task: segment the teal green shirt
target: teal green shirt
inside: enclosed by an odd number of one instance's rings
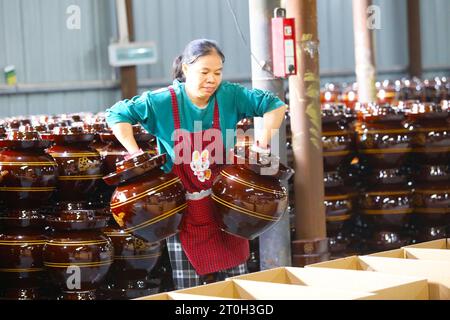
[[[194,121],[202,121],[202,131],[212,127],[214,104],[214,98],[218,102],[220,117],[220,124],[223,140],[228,150],[234,146],[235,138],[231,141],[226,140],[226,129],[236,130],[236,125],[242,118],[261,116],[286,104],[271,92],[258,89],[248,89],[238,84],[223,81],[209,102],[206,108],[200,109],[193,104],[186,93],[184,83],[175,80],[173,84],[179,106],[181,128],[194,133]],[[163,169],[167,172],[171,170],[174,156],[172,136],[174,124],[170,91],[166,88],[153,91],[148,91],[129,100],[119,101],[106,111],[106,121],[110,127],[117,123],[126,122],[134,125],[140,123],[144,129],[157,138],[159,152],[169,154],[168,161]]]

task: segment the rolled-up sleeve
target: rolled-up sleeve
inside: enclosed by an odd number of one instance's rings
[[[248,89],[240,85],[236,85],[236,100],[235,102],[239,112],[243,117],[262,116],[266,113],[286,105],[283,101],[279,99],[276,95],[269,91],[258,89]]]
[[[141,95],[133,97],[132,99],[126,99],[118,102],[106,110],[106,121],[110,127],[117,123],[129,123],[133,125],[140,123],[145,129],[151,133],[154,133],[155,123],[155,115],[153,106],[148,92]]]

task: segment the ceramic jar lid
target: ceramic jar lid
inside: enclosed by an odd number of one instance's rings
[[[19,149],[39,148],[43,149],[48,147],[51,145],[51,141],[42,140],[40,134],[36,131],[30,126],[21,126],[19,130],[12,130],[7,133],[6,138],[0,140],[0,147],[9,148],[21,148]]]
[[[49,226],[59,231],[65,231],[88,230],[105,228],[109,220],[109,216],[99,215],[97,214],[96,210],[64,210],[59,212],[56,216],[48,216],[46,220]]]
[[[440,105],[432,102],[427,102],[423,103],[416,103],[411,105],[408,111],[410,118],[427,119],[443,119],[447,118],[449,114],[444,104]]]
[[[281,163],[279,157],[272,157],[270,164],[263,164],[260,162],[261,156],[255,152],[250,151],[251,146],[247,145],[243,146],[236,146],[234,152],[234,164],[241,165],[259,175],[267,177],[271,177],[280,180],[289,180],[294,173],[293,169],[286,166]]]
[[[45,215],[41,211],[35,210],[20,210],[8,209],[7,213],[0,215],[0,224],[6,228],[43,228],[45,224]]]
[[[366,108],[365,112],[360,112],[360,119],[364,122],[368,123],[389,122],[402,122],[405,118],[405,114],[401,109],[395,108],[388,104],[382,105],[373,105],[368,108]]]
[[[85,131],[83,127],[79,126],[68,127],[68,126],[58,126],[54,127],[51,133],[41,133],[41,137],[46,140],[51,140],[58,144],[67,143],[89,143],[93,141],[96,134]]]
[[[135,177],[140,176],[154,169],[159,168],[166,163],[166,159],[167,155],[165,153],[163,154],[152,157],[147,153],[142,154],[137,156],[130,159],[121,161],[116,164],[116,171],[102,178],[107,184],[112,186],[117,185]]]
[[[325,124],[329,123],[333,123],[344,120],[345,118],[343,110],[344,110],[344,106],[339,106],[336,104],[323,104],[321,108],[321,113],[322,123]]]

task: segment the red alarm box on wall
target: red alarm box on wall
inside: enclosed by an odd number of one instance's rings
[[[296,75],[297,73],[295,25],[295,18],[286,18],[286,11],[282,8],[276,8],[274,11],[274,16],[272,19],[272,36],[273,72],[275,76],[285,78],[291,75]]]

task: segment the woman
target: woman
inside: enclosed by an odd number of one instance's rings
[[[248,241],[223,232],[213,218],[214,204],[210,196],[212,184],[218,173],[220,162],[206,151],[211,141],[191,142],[195,139],[194,132],[201,137],[212,136],[214,132],[219,132],[219,138],[213,143],[223,149],[227,129],[235,129],[238,122],[245,117],[264,116],[264,125],[263,136],[254,150],[263,154],[268,154],[267,142],[270,141],[272,129],[278,129],[284,117],[286,107],[284,103],[270,92],[255,89],[249,90],[237,84],[222,81],[222,72],[225,59],[223,53],[214,41],[202,39],[189,42],[182,55],[174,60],[174,81],[172,86],[151,92],[146,92],[129,100],[120,101],[107,110],[107,121],[116,136],[132,157],[141,153],[132,133],[132,124],[140,123],[146,130],[157,138],[158,150],[169,155],[169,160],[163,168],[166,172],[173,171],[181,180],[187,192],[186,197],[188,206],[181,223],[179,233],[166,239],[173,273],[174,282],[177,289],[200,285],[208,278],[217,279],[247,273],[246,261],[249,256],[249,246]],[[187,139],[180,139],[172,134],[182,129],[189,134]],[[186,140],[188,152],[183,155],[183,162],[177,151],[184,142],[182,150],[186,150]],[[235,143],[227,140],[227,150]]]

